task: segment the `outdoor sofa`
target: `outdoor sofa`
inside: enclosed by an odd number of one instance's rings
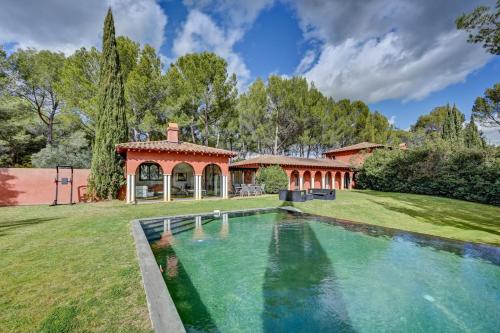
[[[336,194],[335,189],[311,189],[310,188],[309,193],[313,195],[314,199],[325,200],[335,200],[336,196]]]
[[[308,194],[305,190],[281,190],[279,193],[279,199],[283,201],[296,202],[302,202],[314,199],[313,195],[312,194]]]

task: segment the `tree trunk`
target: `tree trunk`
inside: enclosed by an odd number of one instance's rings
[[[195,140],[194,128],[191,122],[190,127],[192,139],[192,143],[196,144],[194,143],[196,143]]]
[[[50,145],[50,147],[53,143],[53,131],[54,123],[55,113],[53,110],[48,117],[47,128],[47,145]]]
[[[208,139],[209,133],[208,116],[208,107],[205,107],[204,118],[205,122],[204,120],[204,145],[207,146],[208,146],[209,137]]]
[[[275,133],[274,144],[273,155],[277,155],[278,147],[278,138],[279,128],[277,124],[276,123]]]

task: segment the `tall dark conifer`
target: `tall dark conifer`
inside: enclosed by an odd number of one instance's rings
[[[98,110],[90,180],[90,191],[99,198],[115,198],[124,180],[123,170],[121,160],[115,152],[115,144],[128,141],[128,133],[125,109],[124,88],[116,42],[112,12],[110,7],[104,22],[103,41],[99,82]]]
[[[483,148],[485,144],[483,139],[475,123],[474,115],[471,115],[471,117],[470,121],[467,125],[464,132],[464,143],[466,147],[471,148]]]
[[[442,132],[442,138],[447,141],[455,145],[462,146],[463,144],[463,135],[462,124],[464,120],[463,114],[458,110],[455,106],[451,107],[448,105],[446,105],[447,111],[446,117],[444,121]]]

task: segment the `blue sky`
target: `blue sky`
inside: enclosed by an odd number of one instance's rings
[[[69,54],[83,46],[99,46],[103,19],[108,5],[113,8],[117,32],[145,44],[150,44],[160,51],[163,63],[168,64],[185,53],[211,50],[227,60],[230,70],[237,74],[241,92],[257,77],[266,78],[271,74],[288,76],[302,75],[312,82],[325,94],[337,100],[341,98],[360,99],[387,116],[397,127],[406,129],[421,115],[440,105],[456,104],[468,117],[475,98],[496,82],[500,76],[500,59],[486,53],[480,46],[467,43],[465,34],[454,29],[454,21],[457,16],[479,5],[494,5],[494,0],[459,1],[455,0],[315,0],[258,0],[246,1],[224,0],[107,0],[69,1],[47,0],[42,3],[33,0],[29,5],[15,0],[3,0],[0,15],[0,42],[5,48],[30,47],[58,50]]]

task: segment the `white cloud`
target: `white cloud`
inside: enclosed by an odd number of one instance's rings
[[[388,121],[391,126],[395,125],[396,116],[392,115]]]
[[[184,0],[183,3],[188,7],[192,9],[197,9],[205,12],[209,11],[221,14],[224,22],[231,27],[242,28],[252,24],[255,20],[261,11],[272,6],[275,1],[273,0],[253,0],[249,1],[233,0]]]
[[[478,127],[478,129],[482,132],[484,137],[488,143],[493,145],[500,146],[500,130],[498,126],[493,127],[489,126],[483,126],[479,123],[475,123]]]
[[[250,72],[241,56],[235,52],[233,48],[235,43],[243,37],[243,30],[239,29],[225,30],[215,24],[215,22],[207,15],[195,9],[190,11],[182,28],[174,41],[173,48],[174,55],[178,57],[188,53],[206,51],[212,51],[225,59],[228,63],[228,72],[237,74],[238,80],[239,88],[244,87],[250,78]]]
[[[302,74],[305,72],[309,69],[316,59],[316,54],[317,53],[312,50],[308,50],[297,67],[295,71],[296,74]]]
[[[468,74],[484,65],[491,58],[482,49],[469,46],[465,41],[466,37],[461,32],[454,31],[441,35],[429,51],[418,54],[405,47],[401,38],[396,32],[391,32],[379,39],[372,38],[362,44],[350,38],[338,45],[325,44],[318,61],[305,75],[308,80],[312,81],[325,93],[335,98],[342,98],[361,99],[368,102],[375,102],[387,99],[419,100],[425,97],[432,92],[437,91],[455,83],[465,80]]]
[[[453,2],[445,0],[357,0],[345,1],[341,0],[319,1],[295,0],[292,4],[296,9],[304,36],[308,40],[318,41],[323,45],[316,62],[303,74],[326,94],[335,98],[362,99],[370,103],[393,98],[407,100],[421,99],[452,84],[464,81],[471,72],[485,65],[491,57],[480,46],[467,44],[466,35],[456,30],[454,21],[457,16],[478,5],[477,1]],[[310,62],[311,54],[307,51],[297,69],[301,69]]]
[[[148,43],[157,49],[162,45],[165,25],[167,24],[167,17],[155,0],[112,0],[60,1],[56,0],[32,1],[28,6],[24,1],[14,0],[4,0],[1,5],[0,16],[0,43],[14,43],[16,47],[26,48],[30,47],[60,51],[68,54],[83,46],[100,46],[104,19],[108,7],[112,6],[117,34],[123,34],[141,43]]]

